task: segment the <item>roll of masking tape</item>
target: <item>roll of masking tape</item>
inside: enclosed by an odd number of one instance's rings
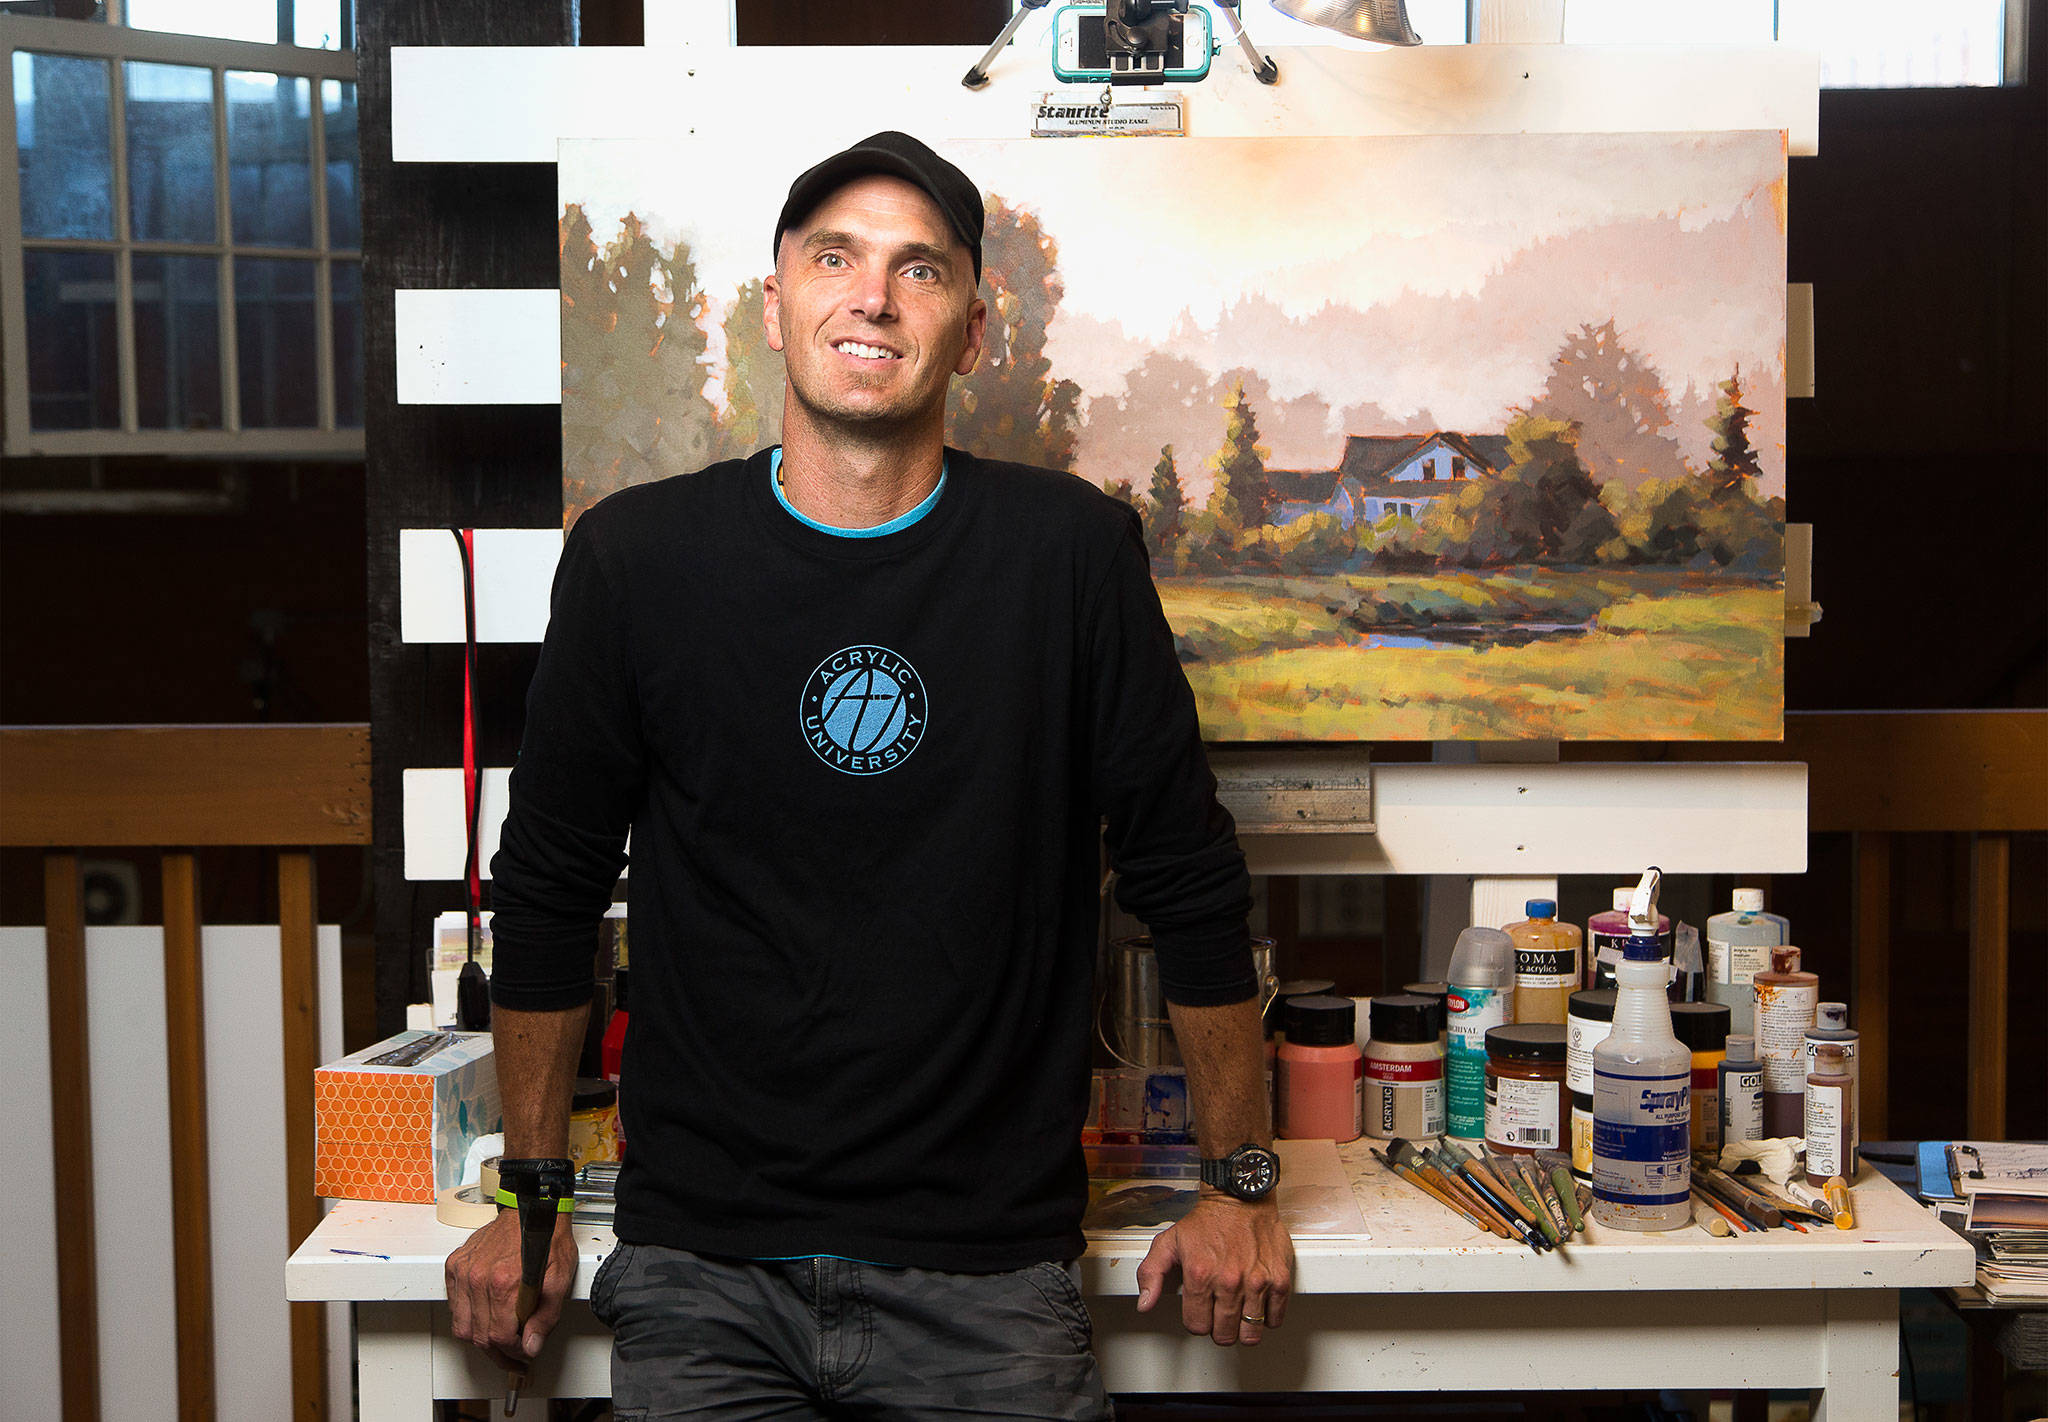
[[[484,1199],[493,1201],[500,1187],[500,1172],[499,1168],[502,1156],[493,1155],[480,1162],[478,1186]]]
[[[495,1220],[499,1212],[495,1200],[495,1185],[490,1195],[483,1194],[480,1185],[470,1185],[439,1192],[436,1198],[436,1218],[443,1224],[466,1229],[475,1229]]]

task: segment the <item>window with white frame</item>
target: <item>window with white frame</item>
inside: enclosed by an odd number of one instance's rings
[[[0,84],[6,85],[13,123],[0,126],[0,363],[4,363],[5,450],[9,454],[183,453],[289,457],[360,455],[362,444],[361,247],[353,53],[139,28],[176,22],[179,0],[131,0],[131,27],[0,15]],[[204,16],[233,19],[234,5],[208,0]],[[281,10],[265,0],[275,34]]]

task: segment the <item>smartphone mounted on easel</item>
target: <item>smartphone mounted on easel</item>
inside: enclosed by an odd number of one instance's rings
[[[1062,82],[1128,84],[1198,81],[1208,75],[1213,47],[1208,11],[1201,7],[1182,8],[1168,0],[1110,0],[1105,4],[1063,6],[1055,12],[1053,72]]]

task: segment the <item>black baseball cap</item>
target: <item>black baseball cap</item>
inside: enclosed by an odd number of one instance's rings
[[[856,177],[879,173],[899,177],[913,183],[935,201],[972,256],[976,281],[980,280],[982,264],[983,199],[979,189],[964,172],[913,136],[894,130],[877,133],[805,170],[792,184],[777,221],[771,252],[778,252],[781,235],[804,218],[835,190]]]

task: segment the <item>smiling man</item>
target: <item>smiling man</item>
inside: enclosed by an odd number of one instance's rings
[[[1088,1107],[1099,852],[1105,833],[1125,907],[1150,926],[1209,1161],[1201,1203],[1160,1238],[1138,1273],[1144,1310],[1181,1270],[1183,1326],[1220,1344],[1255,1343],[1283,1318],[1294,1259],[1273,1198],[1245,863],[1221,806],[1131,510],[1068,474],[982,460],[942,442],[948,382],[975,369],[988,317],[980,285],[983,198],[967,176],[910,136],[882,132],[797,177],[778,220],[764,322],[788,369],[782,446],[610,497],[583,515],[566,540],[494,873],[495,1036],[510,1158],[565,1155],[571,1079],[590,997],[596,932],[631,843],[635,992],[620,1089],[627,1140],[614,1249],[591,1285],[592,1308],[614,1331],[614,1409],[621,1418],[1108,1417],[1075,1268],[1087,1186],[1078,1136]],[[508,1212],[450,1256],[447,1277],[454,1332],[504,1360],[532,1356],[559,1315],[576,1257],[564,1222],[538,1310],[516,1323],[517,1227]]]

